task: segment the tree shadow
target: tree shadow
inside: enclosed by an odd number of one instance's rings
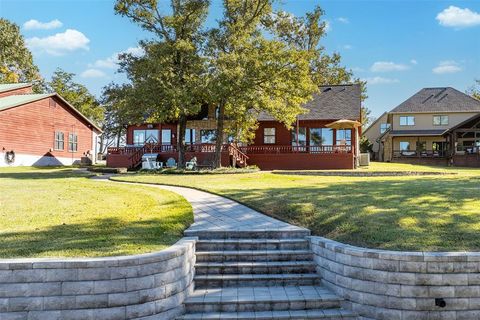
[[[149,252],[161,249],[174,243],[182,237],[184,229],[192,222],[191,210],[188,214],[163,217],[162,218],[127,222],[118,218],[99,218],[87,223],[82,223],[55,225],[45,229],[32,231],[7,232],[1,234],[0,249],[0,258],[6,258],[33,257],[38,256],[47,257],[78,256],[107,256]]]
[[[316,185],[311,184],[294,187],[276,187],[248,189],[225,189],[220,192],[267,214],[285,221],[311,229],[311,233],[355,245],[396,250],[431,250],[435,251],[464,250],[480,250],[480,213],[474,206],[479,204],[480,194],[480,177],[423,177],[406,179],[385,178],[374,178],[360,181],[353,179],[347,182],[341,181]]]
[[[34,171],[30,166],[27,171],[23,168],[16,167],[14,168],[9,168],[6,170],[0,170],[0,179],[4,178],[13,179],[27,180],[38,179],[60,179],[71,178],[88,177],[92,173],[83,171],[75,170],[75,168],[55,167],[33,167]]]

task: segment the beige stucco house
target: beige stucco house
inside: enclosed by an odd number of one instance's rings
[[[454,157],[469,156],[474,165],[480,165],[480,125],[473,121],[480,113],[480,102],[470,96],[451,87],[441,88],[424,88],[389,112],[382,115],[364,132],[364,136],[373,144],[373,153],[372,158],[379,161],[387,161],[425,163],[453,163]],[[471,127],[462,127],[461,131],[453,135],[451,130],[463,124]],[[465,165],[465,161],[458,161]]]

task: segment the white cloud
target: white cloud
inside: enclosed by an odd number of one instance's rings
[[[120,54],[126,53],[131,54],[138,57],[143,55],[144,54],[144,50],[140,47],[129,47],[129,48],[121,52],[117,52],[111,55],[111,56],[104,59],[100,59],[95,61],[91,66],[99,68],[116,69],[118,66],[119,58],[118,58]]]
[[[35,19],[32,19],[27,21],[23,24],[23,28],[27,30],[39,30],[37,29],[46,30],[53,29],[62,27],[63,23],[57,19],[52,20],[48,22],[41,22]]]
[[[480,13],[475,12],[467,8],[463,9],[455,6],[451,6],[437,14],[436,18],[441,26],[450,27],[462,28],[480,25]]]
[[[411,59],[410,62],[411,64],[416,65],[418,64],[417,60],[413,59]]]
[[[327,32],[331,31],[332,27],[331,29],[331,24],[329,20],[325,20],[325,26],[324,31]]]
[[[367,81],[367,84],[371,85],[380,84],[388,84],[397,83],[400,81],[397,79],[387,78],[381,77],[375,76],[377,77],[374,77],[362,79],[363,81]]]
[[[103,71],[96,69],[87,69],[80,74],[81,77],[86,78],[101,78],[106,76],[106,75]]]
[[[353,46],[348,44],[347,44],[343,46],[344,49],[349,50],[353,48]]]
[[[341,17],[337,18],[337,21],[341,23],[347,24],[349,23],[349,19],[345,17]]]
[[[403,71],[408,69],[409,68],[407,65],[399,64],[392,62],[382,61],[378,61],[373,64],[370,69],[373,72],[382,72],[399,71]]]
[[[445,74],[456,73],[462,71],[462,69],[457,62],[449,60],[450,61],[441,61],[438,66],[432,69],[432,72],[436,74]]]
[[[69,52],[71,52],[82,49],[83,50],[89,50],[88,44],[90,41],[82,32],[72,29],[68,29],[62,33],[58,33],[54,35],[41,38],[37,37],[34,37],[26,39],[26,43],[29,49],[33,51],[44,52],[48,54],[59,56]]]

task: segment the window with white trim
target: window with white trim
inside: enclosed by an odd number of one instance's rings
[[[55,133],[55,137],[54,150],[61,151],[65,150],[64,149],[64,133],[59,131],[56,131]]]
[[[275,128],[264,128],[264,144],[275,144]]]
[[[414,126],[415,124],[415,117],[413,116],[400,116],[400,126]]]
[[[70,133],[69,136],[69,151],[72,152],[77,152],[78,150],[78,138],[77,134],[73,133]]]
[[[433,125],[437,126],[441,126],[448,125],[449,122],[448,115],[434,115],[433,118]]]

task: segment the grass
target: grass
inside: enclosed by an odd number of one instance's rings
[[[311,229],[313,234],[323,236],[343,242],[366,247],[396,250],[443,251],[459,251],[463,250],[480,251],[480,171],[475,169],[444,168],[382,163],[361,170],[380,171],[445,171],[459,173],[455,175],[372,177],[358,177],[299,175],[290,175],[286,172],[262,172],[239,175],[212,175],[204,176],[186,175],[180,176],[131,174],[114,178],[119,180],[187,186],[205,190],[231,198],[267,214],[288,222]]]
[[[186,200],[176,194],[154,188],[110,183],[90,180],[85,172],[80,172],[72,168],[41,169],[37,168],[1,168],[0,176],[0,258],[39,257],[90,257],[124,255],[150,252],[166,248],[182,237],[183,231],[193,220],[192,208]]]

